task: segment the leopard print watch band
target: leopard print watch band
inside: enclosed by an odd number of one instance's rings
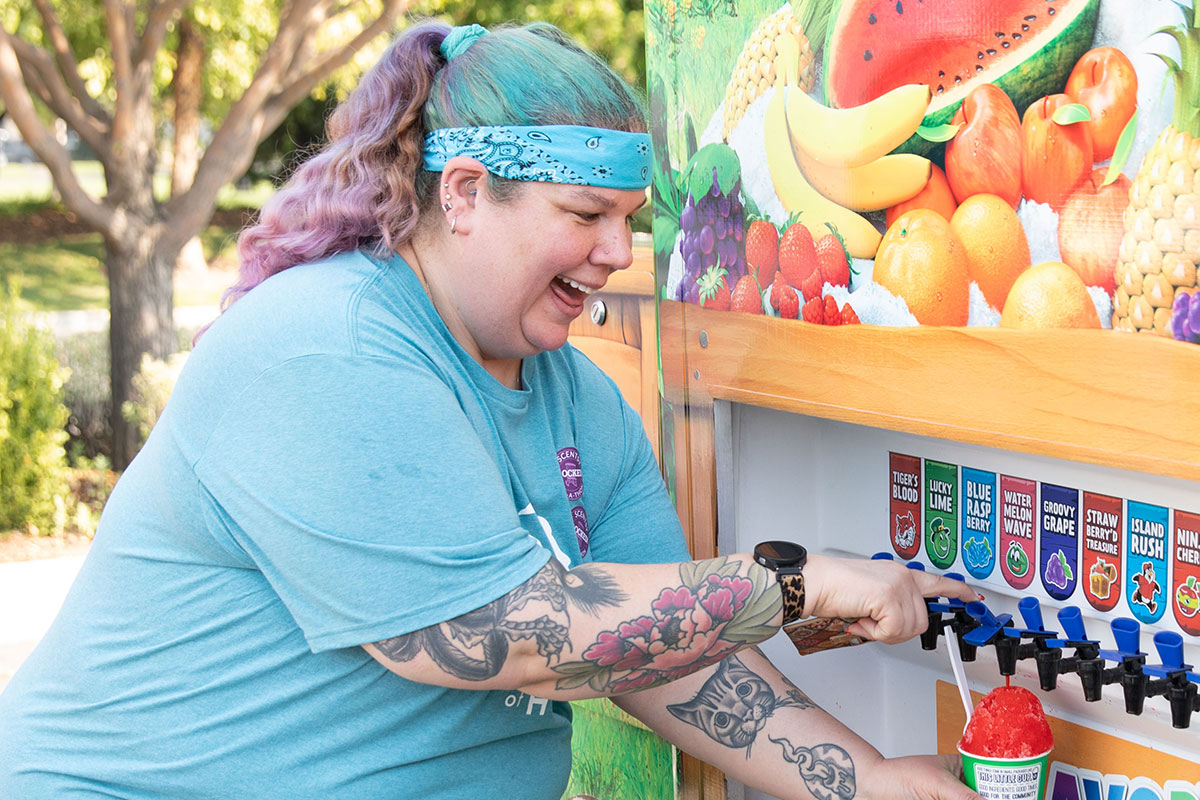
[[[803,611],[806,597],[804,578],[802,571],[792,573],[777,573],[777,578],[781,588],[783,604],[783,625],[802,619],[804,615]]]

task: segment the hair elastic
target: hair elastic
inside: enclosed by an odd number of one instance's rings
[[[506,179],[587,185],[624,190],[641,190],[649,186],[652,164],[650,134],[572,125],[548,125],[544,126],[505,126],[442,128],[427,133],[425,138],[424,169],[439,172],[453,156],[466,156],[480,161],[491,173]]]
[[[474,42],[488,33],[485,28],[477,24],[454,27],[443,40],[440,46],[440,51],[448,62],[465,52]]]

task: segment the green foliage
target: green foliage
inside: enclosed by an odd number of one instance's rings
[[[572,771],[564,799],[583,793],[605,800],[672,800],[674,796],[672,746],[629,718],[607,699],[573,702]]]
[[[176,352],[165,361],[154,358],[148,354],[144,356],[138,372],[132,379],[134,398],[122,404],[122,416],[130,423],[136,427],[143,445],[165,408],[175,384],[188,356],[187,352]]]
[[[0,300],[0,530],[23,528],[46,532],[61,531],[65,523],[67,493],[65,453],[67,410],[62,402],[64,373],[54,356],[54,345],[51,335],[28,324],[18,309],[18,295],[15,282],[10,281],[5,294]]]
[[[110,412],[109,347],[107,331],[81,333],[61,338],[57,347],[58,360],[69,369],[69,376],[64,385],[63,401],[70,413],[65,426],[69,437],[67,448],[71,464],[76,466],[99,457],[106,458],[111,457],[112,435]]]

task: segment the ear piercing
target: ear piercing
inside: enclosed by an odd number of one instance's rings
[[[471,179],[467,181],[467,185],[471,185],[475,183],[476,181],[475,179]],[[473,195],[477,194],[477,190],[473,189],[471,189],[469,193],[469,194]]]
[[[450,232],[453,236],[455,234],[456,226],[457,216],[452,218],[450,226]]]

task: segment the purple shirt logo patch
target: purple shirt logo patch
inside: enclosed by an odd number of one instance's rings
[[[574,502],[583,497],[583,483],[580,456],[578,450],[573,447],[566,447],[557,452],[557,458],[568,500]]]
[[[589,530],[585,509],[581,506],[574,506],[571,511],[574,528],[581,555],[586,558],[589,548]]]

